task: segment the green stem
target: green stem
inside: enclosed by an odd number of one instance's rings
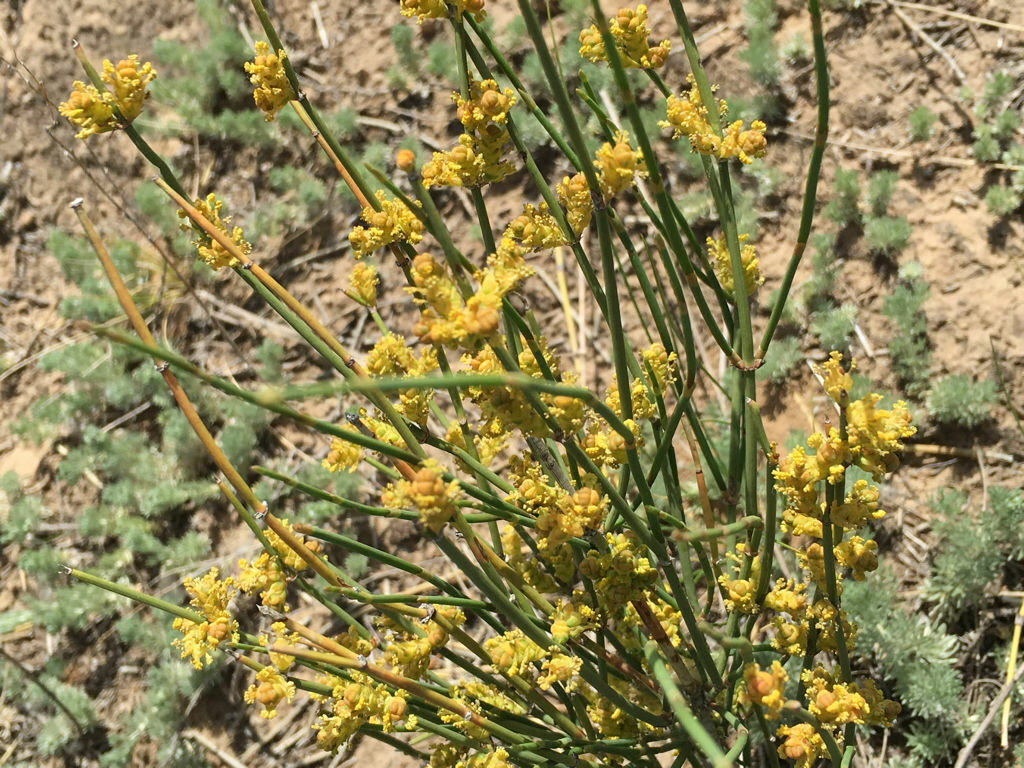
[[[122,584],[116,583],[95,575],[73,568],[65,567],[65,573],[80,581],[116,594],[127,597],[136,602],[141,603],[194,623],[202,623],[206,618],[197,612],[151,596],[145,593]]]
[[[403,449],[365,435],[355,430],[346,429],[297,411],[283,404],[275,394],[258,391],[250,391],[239,387],[227,380],[213,375],[180,356],[161,347],[151,346],[113,329],[95,326],[92,331],[116,342],[159,357],[172,366],[189,373],[224,393],[292,419],[296,422],[371,450],[409,462],[418,462],[419,458]],[[374,389],[372,380],[361,379],[357,380],[369,386],[358,388],[369,392]]]
[[[325,139],[351,178],[351,182],[356,186],[371,207],[379,210],[380,205],[357,165],[336,138],[319,113],[304,94],[289,56],[285,56],[282,60],[285,73],[295,94],[319,132]],[[251,0],[252,5],[274,52],[286,50],[261,0]]]
[[[757,354],[758,359],[763,359],[782,316],[798,268],[809,238],[815,210],[817,187],[829,129],[830,91],[828,65],[823,33],[819,0],[807,0],[811,20],[815,67],[817,106],[817,117],[814,143],[808,169],[797,240],[760,343]]]
[[[734,534],[749,529],[762,529],[765,524],[756,514],[742,518],[733,523],[714,528],[696,531],[690,530],[676,534],[672,537],[683,542],[692,542],[718,538]]]
[[[729,758],[712,736],[704,727],[694,714],[681,691],[674,681],[665,661],[660,654],[657,643],[652,640],[645,645],[645,656],[652,672],[663,690],[664,695],[677,719],[693,742],[712,762],[713,768],[725,768],[733,765],[733,761]]]

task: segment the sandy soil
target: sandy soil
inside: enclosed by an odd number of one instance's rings
[[[986,73],[1003,68],[1014,74],[1018,108],[1024,71],[1024,6],[992,0],[964,0],[955,10],[1017,27],[993,27],[921,10],[902,9],[904,20],[881,3],[825,17],[832,75],[832,125],[821,190],[825,202],[836,167],[870,170],[896,169],[901,179],[890,209],[913,224],[911,244],[898,259],[920,261],[932,290],[925,307],[934,349],[934,374],[965,373],[992,379],[991,347],[997,350],[1018,408],[1024,400],[1024,226],[1019,217],[1000,220],[987,211],[982,198],[992,173],[974,163],[969,152],[974,115],[956,95],[962,84],[980,92]],[[122,135],[79,143],[54,108],[80,73],[68,42],[78,37],[96,59],[137,50],[145,59],[155,36],[189,41],[203,34],[189,4],[143,1],[132,5],[91,0],[13,0],[1,9],[4,33],[0,129],[0,355],[0,424],[6,425],[39,396],[61,386],[60,380],[35,368],[39,355],[85,333],[60,319],[57,304],[75,288],[64,282],[44,243],[50,228],[77,226],[67,206],[74,197],[84,197],[104,236],[143,237],[123,215],[135,188],[152,173]],[[361,139],[396,143],[407,133],[441,145],[449,141],[449,88],[432,78],[393,94],[384,73],[395,58],[386,30],[401,21],[393,4],[322,0],[318,6],[327,40],[323,46],[311,4],[303,0],[283,0],[275,5],[312,100],[327,109],[347,104],[365,118]],[[993,454],[1020,459],[1024,444],[1006,408],[999,406],[993,423],[970,434],[942,432],[926,421],[898,476],[885,491],[896,558],[911,582],[927,568],[902,542],[904,535],[927,539],[930,524],[925,500],[936,487],[962,487],[978,503],[987,484],[1021,485],[1020,469]],[[767,162],[783,179],[761,216],[759,252],[767,279],[763,297],[775,286],[792,250],[814,121],[813,72],[806,66],[786,66],[783,77],[787,120],[771,129]],[[271,163],[301,159],[322,178],[330,178],[331,167],[310,142],[263,154],[185,136],[161,139],[159,150],[181,162],[188,184],[206,189],[212,176],[238,209],[268,193],[264,177]],[[97,650],[107,639],[88,634],[52,636],[30,628],[1,639],[4,653],[37,670],[48,653],[66,658],[69,683],[87,676],[99,657],[120,667],[97,697],[109,722],[138,699],[148,652],[120,647]],[[841,300],[857,306],[861,336],[853,347],[862,369],[874,379],[890,385],[886,344],[891,331],[878,309],[893,287],[894,265],[878,265],[859,238],[841,244]],[[329,756],[318,761],[305,726],[314,711],[308,705],[275,728],[296,736],[286,759],[267,747],[250,749],[252,732],[206,699],[190,714],[190,730],[215,766],[242,756],[244,765],[329,765]],[[289,271],[291,289],[322,312],[330,327],[359,345],[358,318],[342,295],[348,252],[340,245],[331,255]],[[745,89],[735,54],[745,43],[739,2],[695,3],[691,12],[714,80]],[[15,469],[29,489],[50,501],[69,492],[54,475],[59,438],[39,446],[18,440],[0,425],[0,474]],[[353,219],[339,213],[265,247],[261,256],[270,268],[342,242]],[[773,418],[770,437],[778,439],[813,419],[810,374],[804,370],[769,408]],[[31,714],[5,704],[0,695],[0,762],[33,761],[34,725]],[[16,568],[17,551],[9,547],[0,559],[0,611],[11,610],[37,588]],[[923,144],[908,141],[907,114],[924,103],[940,116],[935,136]],[[214,334],[189,352],[219,370],[234,363],[227,340]],[[810,26],[798,2],[782,0],[778,38],[783,43]],[[299,349],[275,325],[232,325],[233,341],[250,350],[266,332]],[[519,181],[494,192],[496,217],[517,208],[524,194]],[[560,327],[558,301],[538,283],[529,289],[552,327]],[[173,327],[185,330],[202,324],[198,309],[167,308]],[[666,9],[649,3],[658,38],[675,35]],[[322,451],[319,442],[281,426],[280,432],[312,456]],[[356,754],[369,766],[402,765],[373,746]],[[680,86],[684,73],[677,50],[665,78]],[[88,749],[73,759],[37,764],[96,765]],[[234,17],[250,34],[257,25],[242,3]],[[942,44],[943,57],[918,38],[921,29]],[[955,449],[961,458],[934,457],[929,445]],[[512,16],[506,0],[492,10],[500,23]],[[222,279],[214,286],[230,299],[241,295]],[[462,215],[457,197],[445,200],[453,216]],[[150,765],[153,756],[140,749],[137,765]]]

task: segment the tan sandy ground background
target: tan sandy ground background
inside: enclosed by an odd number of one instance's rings
[[[859,169],[863,185],[871,170],[896,169],[901,179],[889,210],[914,225],[910,246],[898,259],[920,261],[932,292],[925,306],[934,350],[934,372],[994,377],[990,348],[998,350],[1015,403],[1024,403],[1024,225],[1019,216],[996,219],[981,200],[991,173],[973,163],[969,153],[974,116],[957,95],[962,84],[980,91],[987,73],[1003,68],[1015,77],[1014,105],[1020,109],[1024,69],[1024,4],[968,0],[940,6],[1016,26],[1002,29],[910,7],[901,11],[908,24],[883,3],[825,15],[832,79],[832,124],[820,196],[827,202],[836,167]],[[68,42],[77,36],[96,59],[139,51],[144,58],[157,35],[188,42],[204,35],[190,2],[11,0],[0,10],[4,31],[0,107],[0,288],[0,471],[16,470],[32,493],[44,496],[54,525],[74,520],[76,507],[89,502],[90,488],[63,488],[54,473],[58,448],[75,436],[61,434],[39,446],[16,439],[5,428],[35,399],[62,386],[58,377],[36,371],[39,355],[86,333],[59,318],[57,303],[76,289],[64,282],[44,243],[52,227],[76,228],[67,203],[83,196],[104,237],[144,238],[119,211],[152,173],[122,135],[77,142],[54,108],[80,73]],[[409,134],[441,146],[451,141],[449,86],[427,77],[412,90],[392,91],[383,72],[395,61],[387,30],[403,22],[394,3],[320,0],[325,45],[309,1],[283,0],[274,8],[313,102],[328,110],[347,104],[364,117],[361,140],[397,142]],[[971,433],[939,431],[925,419],[899,473],[883,492],[892,551],[910,589],[925,572],[930,526],[925,500],[937,487],[961,487],[977,505],[987,484],[1020,485],[1024,442],[1001,404],[993,422]],[[315,711],[309,703],[286,710],[279,721],[264,723],[241,703],[244,674],[205,694],[188,718],[189,732],[203,744],[213,765],[341,765],[390,766],[402,763],[371,743],[337,759],[317,753],[307,726]],[[792,251],[815,114],[811,67],[786,65],[782,76],[788,119],[772,127],[766,164],[779,170],[783,182],[761,211],[759,253],[768,297]],[[259,257],[271,270],[327,248],[328,255],[288,268],[289,286],[359,351],[373,342],[354,307],[342,296],[351,256],[344,243],[352,215],[328,211],[322,219],[284,238],[260,244]],[[32,671],[50,654],[67,659],[67,680],[93,689],[104,721],[111,724],[138,699],[149,650],[125,648],[98,633],[48,634],[32,628],[1,639],[4,651]],[[159,150],[176,159],[190,188],[222,190],[236,211],[269,195],[264,178],[274,162],[300,163],[327,180],[333,171],[308,138],[291,134],[281,150],[257,152],[224,142],[208,143],[187,130],[157,140]],[[893,287],[894,270],[871,259],[861,239],[839,242],[841,301],[857,305],[860,334],[853,348],[865,373],[890,386],[886,345],[891,331],[878,309]],[[744,44],[741,6],[736,2],[688,4],[713,80],[751,92],[735,54]],[[792,427],[809,428],[817,405],[811,373],[804,366],[787,387],[771,389],[769,437],[782,440]],[[0,762],[34,761],[35,714],[8,705],[0,691]],[[301,346],[277,324],[236,317],[212,304],[239,346],[252,350],[265,333],[285,345],[303,373]],[[0,558],[0,612],[15,608],[38,588],[16,568],[17,547],[7,547]],[[225,339],[211,331],[181,344],[192,357],[215,371],[238,365]],[[922,103],[940,115],[936,134],[924,144],[908,141],[907,114]],[[195,306],[167,306],[164,325],[176,339],[206,325]],[[489,195],[495,220],[506,218],[524,200],[521,177]],[[800,31],[809,39],[809,21],[798,2],[781,0],[779,42]],[[563,329],[558,301],[540,280],[527,287],[549,328]],[[323,456],[324,443],[279,424],[274,432],[309,457]],[[656,38],[676,36],[666,3],[649,3]],[[242,290],[223,275],[209,288],[225,305],[242,302]],[[85,743],[78,754],[38,765],[95,765],[95,744]],[[394,276],[387,285],[390,319],[409,313]],[[244,3],[231,10],[236,24],[255,37],[257,24]],[[927,31],[965,76],[916,37],[913,26]],[[684,81],[678,44],[665,79],[676,88]],[[233,529],[222,531],[220,555],[232,554],[239,541]],[[152,105],[154,120],[175,121],[173,105]],[[443,197],[444,211],[464,216],[458,196]],[[512,15],[505,0],[491,8],[500,25]],[[601,360],[590,345],[576,353],[579,360]],[[584,373],[591,384],[602,368],[588,362]],[[151,765],[152,754],[142,745],[136,764]],[[954,457],[932,455],[930,445],[956,450]],[[87,552],[89,543],[66,540],[61,545]],[[552,330],[552,345],[565,344],[564,331]],[[569,271],[570,294],[576,296],[577,273]],[[442,33],[423,27],[416,34],[429,38]],[[807,342],[809,359],[823,355]],[[270,318],[249,302],[247,310]]]

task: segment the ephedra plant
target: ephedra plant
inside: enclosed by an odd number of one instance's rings
[[[223,477],[219,489],[264,549],[258,557],[186,579],[187,608],[70,568],[70,576],[174,614],[182,656],[201,668],[222,652],[253,671],[245,699],[269,719],[297,695],[317,700],[314,728],[320,748],[337,752],[357,734],[384,742],[430,766],[661,765],[849,765],[859,728],[890,725],[900,708],[871,680],[853,674],[857,632],[841,607],[843,580],[868,578],[879,562],[869,526],[882,516],[876,483],[897,466],[901,441],[914,432],[902,403],[883,411],[878,395],[850,398],[852,364],[834,352],[817,372],[830,401],[824,429],[782,456],[761,423],[755,374],[771,343],[810,233],[828,116],[828,76],[817,0],[810,1],[819,121],[794,248],[766,326],[755,334],[750,306],[762,279],[754,247],[736,226],[734,169],[764,158],[766,124],[732,121],[703,68],[681,0],[670,3],[690,75],[671,86],[658,75],[674,42],[651,43],[643,4],[608,18],[594,1],[592,26],[578,31],[581,56],[610,68],[623,125],[585,84],[571,93],[531,2],[518,4],[555,108],[546,115],[484,28],[482,1],[402,0],[401,14],[449,27],[458,67],[453,113],[464,129],[455,144],[418,167],[411,151],[398,152],[394,176],[355,164],[302,91],[302,80],[260,0],[252,4],[266,37],[245,67],[267,121],[281,109],[293,109],[362,205],[362,222],[348,234],[354,257],[347,296],[364,307],[380,336],[361,360],[261,265],[214,191],[192,199],[166,163],[133,127],[156,71],[133,56],[96,71],[81,46],[75,48],[88,76],[60,108],[85,137],[116,130],[125,134],[157,170],[157,183],[193,234],[199,258],[247,283],[337,374],[332,380],[244,389],[158,344],[131,301],[80,201],[73,204],[136,333],[96,330],[150,355]],[[369,500],[348,499],[261,467],[242,473],[228,461],[177,382],[176,370],[323,435],[323,464],[338,473],[371,468],[384,486]],[[573,255],[602,320],[611,363],[604,390],[588,390],[548,343],[521,290],[551,248]],[[337,505],[338,517],[368,515],[414,521],[431,553],[428,568],[323,526],[291,524],[258,498],[245,478],[257,472]],[[702,243],[676,204],[638,108],[637,70],[664,107],[664,126],[699,156],[720,231]],[[407,573],[408,592],[376,594],[340,568],[348,552]],[[480,242],[461,249],[437,203],[447,187],[462,187],[476,216]],[[401,279],[418,319],[408,328],[390,328],[377,307],[378,272]],[[510,222],[494,219],[488,186],[518,173],[537,194]],[[521,138],[531,120],[549,135],[571,172],[549,179]],[[339,424],[311,416],[304,403],[343,395],[352,407]],[[287,609],[299,591],[323,605],[322,623],[295,621]],[[697,353],[697,336],[716,345],[729,373],[716,380]],[[723,390],[729,405],[723,429],[710,417],[709,386]],[[622,308],[633,305],[649,332],[645,341],[625,333]],[[580,125],[592,113],[603,132],[596,154]],[[236,616],[239,592],[257,597],[260,616]],[[648,223],[640,233],[623,223],[625,211],[640,210]],[[376,615],[371,629],[353,615],[369,606]]]

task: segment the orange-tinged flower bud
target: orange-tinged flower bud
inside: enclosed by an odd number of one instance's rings
[[[116,120],[111,106],[94,86],[75,81],[73,90],[66,101],[59,105],[59,112],[80,129],[75,138],[84,139],[91,135],[111,131],[116,127]]]
[[[831,691],[825,690],[821,690],[815,698],[815,702],[818,708],[823,710],[827,709],[835,703],[836,697]]]
[[[210,623],[207,633],[208,637],[218,641],[222,640],[230,634],[231,627],[227,618],[222,618]]]
[[[448,634],[441,626],[433,623],[427,633],[427,637],[432,647],[439,647],[447,642]]]
[[[276,702],[278,698],[277,692],[272,684],[265,682],[258,687],[255,694],[255,699],[264,705]]]
[[[762,670],[755,673],[747,682],[747,686],[748,692],[751,698],[758,699],[767,695],[775,688],[775,681],[770,672]]]
[[[500,322],[500,314],[496,308],[482,302],[478,302],[468,307],[464,319],[466,331],[471,334],[485,336],[492,334],[497,330]]]
[[[405,148],[397,150],[395,157],[396,166],[402,171],[409,172],[413,170],[415,166],[415,155],[412,150]]]

